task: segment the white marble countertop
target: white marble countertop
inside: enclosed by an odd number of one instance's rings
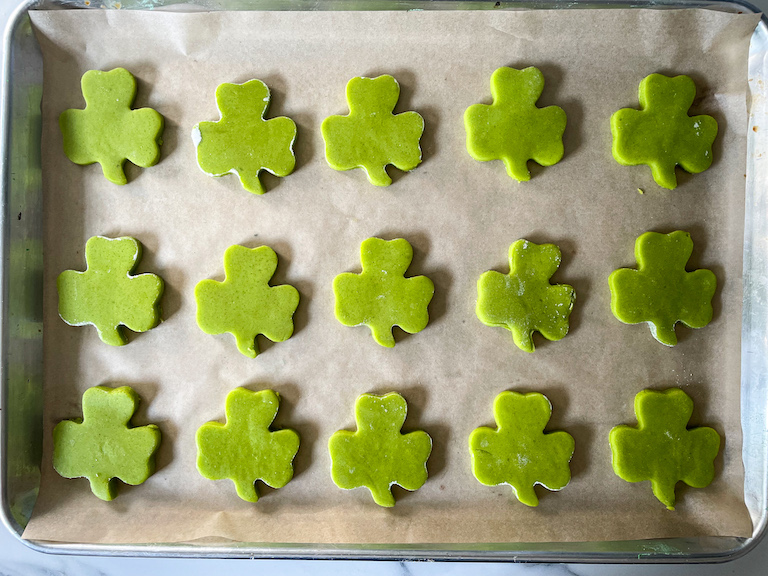
[[[612,576],[618,574],[630,576],[664,575],[687,576],[724,576],[734,574],[741,576],[768,575],[768,538],[764,538],[750,553],[735,561],[722,564],[670,565],[518,564],[364,561],[257,560],[186,559],[64,556],[40,553],[29,548],[0,524],[0,576],[51,576],[55,575],[80,576],[133,576],[137,574],[154,574],[191,576],[218,573],[236,576],[243,574],[265,573],[289,576],[311,573],[315,576],[336,576],[340,574],[375,576],[394,576],[401,575],[428,576],[435,575],[448,576],[457,574],[489,576],[523,574],[532,576],[581,575]],[[0,0],[0,24],[3,30],[10,15],[21,0]],[[762,9],[768,11],[768,0],[751,0]]]

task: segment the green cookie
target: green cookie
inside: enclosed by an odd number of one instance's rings
[[[467,148],[470,155],[478,161],[502,160],[510,177],[520,181],[529,181],[531,176],[527,166],[527,161],[532,160],[543,166],[551,166],[560,161],[564,153],[562,138],[566,125],[566,114],[560,107],[554,106],[539,108],[535,105],[543,90],[544,80],[542,73],[536,67],[529,67],[523,70],[503,67],[496,70],[491,77],[491,92],[494,100],[492,105],[474,104],[465,111],[464,120],[467,137]]]
[[[197,323],[203,332],[214,335],[229,332],[236,338],[238,349],[244,355],[254,359],[258,355],[257,335],[262,334],[274,342],[286,341],[293,333],[293,315],[299,303],[299,293],[293,286],[287,285],[272,287],[269,283],[277,267],[277,255],[268,245],[252,249],[235,245],[227,249],[224,256],[224,266],[226,279],[222,282],[211,280],[204,280],[198,283],[195,289],[195,297],[197,305]]]
[[[717,121],[709,115],[688,116],[688,110],[692,106],[696,93],[696,88],[692,78],[683,75],[672,78],[657,74],[651,74],[640,83],[639,90],[640,110],[625,108],[614,113],[611,118],[611,129],[613,137],[612,153],[618,163],[628,166],[644,164],[651,168],[653,177],[658,185],[673,190],[677,185],[675,170],[676,165],[693,174],[699,173],[710,167],[713,159],[712,146],[718,130]]]
[[[412,334],[424,330],[429,320],[427,307],[434,294],[434,286],[431,280],[424,276],[405,278],[404,274],[410,265],[413,257],[412,247],[405,239],[387,241],[377,238],[369,238],[361,244],[362,274],[347,273],[341,274],[334,279],[333,288],[336,300],[335,309],[336,318],[346,326],[368,325],[375,341],[384,347],[395,347],[395,342],[392,330],[395,325]]]
[[[329,449],[332,462],[331,473],[334,484],[343,489],[352,489],[366,486],[379,506],[389,507],[396,505],[391,490],[391,485],[396,484],[411,492],[417,490],[426,482],[428,474],[426,464],[432,449],[432,440],[425,431],[416,431],[401,435],[401,429],[406,419],[407,403],[399,394],[393,392],[382,396],[363,394],[357,399],[355,407],[357,430],[353,432],[343,430],[335,432],[329,440]]]
[[[553,410],[547,397],[539,393],[522,394],[514,392],[501,392],[494,401],[494,418],[499,428],[480,427],[474,430],[469,437],[469,445],[472,458],[473,473],[480,483],[491,486],[506,484],[511,485],[518,500],[529,506],[537,506],[539,502],[534,490],[534,485],[539,484],[550,490],[562,490],[571,480],[569,464],[574,450],[574,441],[571,435],[562,431],[543,433]]]
[[[163,117],[155,110],[148,108],[131,110],[136,94],[136,82],[131,73],[121,67],[107,72],[91,70],[84,74],[81,81],[82,91],[86,104],[85,110],[70,109],[63,112],[58,119],[63,138],[64,152],[71,161],[82,166],[98,162],[101,166],[105,177],[111,182],[122,185],[128,183],[123,169],[126,159],[139,167],[151,167],[160,160],[160,147],[164,123]]]
[[[88,239],[85,250],[87,269],[83,272],[67,270],[58,275],[57,286],[59,298],[59,315],[68,324],[73,326],[92,325],[96,327],[102,342],[118,347],[127,343],[122,327],[126,327],[135,332],[144,332],[156,326],[160,320],[159,301],[164,289],[163,279],[154,274],[131,275],[141,259],[141,244],[133,238],[127,237],[112,239],[98,236]]]
[[[561,256],[559,248],[553,244],[540,245],[521,239],[511,245],[509,251],[510,274],[489,271],[482,274],[477,282],[478,296],[475,315],[486,325],[506,328],[512,332],[514,342],[522,351],[534,352],[533,332],[538,331],[547,339],[553,341],[560,340],[568,333],[569,319],[576,297],[574,289],[570,285],[560,284],[553,285],[548,281],[560,266]]]
[[[424,120],[418,113],[411,111],[395,115],[393,111],[400,94],[399,84],[392,76],[385,75],[375,78],[355,77],[347,83],[346,95],[351,114],[344,116],[330,116],[323,121],[321,128],[325,144],[326,159],[332,169],[343,171],[361,167],[366,171],[369,181],[376,186],[388,186],[392,181],[386,171],[386,166],[390,164],[403,171],[410,171],[420,164],[422,158],[419,142],[424,129]]]
[[[703,488],[709,485],[714,477],[714,461],[720,449],[720,436],[714,429],[707,427],[688,429],[687,425],[693,412],[693,401],[682,389],[673,388],[663,391],[643,390],[635,396],[635,412],[638,422],[637,428],[623,425],[613,428],[610,433],[613,469],[619,477],[629,482],[651,481],[653,494],[670,510],[675,510],[675,487],[679,480],[695,488]]]
[[[92,492],[102,500],[111,501],[117,496],[117,490],[114,479],[118,478],[127,484],[136,485],[143,483],[155,470],[154,455],[159,446],[161,434],[157,426],[151,425],[132,428],[129,423],[139,404],[139,397],[130,387],[125,386],[113,389],[101,386],[87,389],[82,398],[83,419],[65,420],[56,425],[53,432],[53,466],[60,475],[66,478],[87,477],[90,483]]]
[[[713,312],[711,303],[717,284],[715,274],[706,268],[687,273],[686,264],[693,250],[693,242],[687,232],[676,231],[668,234],[647,232],[638,237],[635,244],[635,255],[638,265],[638,270],[624,268],[616,270],[609,277],[611,296],[611,309],[616,318],[627,324],[648,322],[653,336],[661,343],[671,347],[677,344],[675,326],[678,321],[691,328],[702,328],[712,320]]]
[[[259,179],[260,171],[265,170],[277,176],[284,177],[293,172],[295,165],[295,156],[292,148],[297,132],[296,124],[286,116],[265,120],[264,116],[270,103],[270,90],[261,80],[252,80],[241,85],[233,84],[221,84],[216,91],[216,98],[221,117],[219,122],[201,122],[194,127],[192,136],[197,148],[197,157],[200,168],[209,175],[220,176],[234,172],[239,176],[243,186],[247,191],[257,194],[263,194],[265,190]]]
[[[289,429],[271,431],[270,426],[277,414],[279,407],[279,395],[270,389],[255,392],[242,388],[237,388],[228,394],[226,401],[226,424],[209,422],[198,428],[196,440],[198,450],[197,467],[201,475],[210,480],[231,479],[239,497],[247,502],[256,502],[259,496],[254,482],[261,480],[272,488],[283,488],[293,477],[292,462],[299,448],[300,439],[297,433]]]

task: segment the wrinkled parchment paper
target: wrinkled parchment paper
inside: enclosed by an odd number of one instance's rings
[[[704,535],[749,536],[752,528],[743,499],[739,389],[747,47],[758,17],[706,11],[572,10],[556,12],[311,12],[182,14],[110,11],[34,12],[33,20],[45,57],[43,145],[45,173],[45,441],[42,488],[25,538],[75,542],[170,542],[217,536],[250,542],[418,543],[605,540]],[[652,496],[649,483],[628,484],[612,472],[608,433],[615,424],[634,423],[633,398],[640,389],[680,386],[696,401],[692,423],[714,426],[724,437],[715,480],[706,490],[678,486],[678,507],[671,513]],[[85,480],[64,480],[51,467],[51,429],[61,419],[81,416],[81,392],[97,384],[133,386],[144,399],[134,424],[158,423],[163,435],[156,474],[139,487],[120,486],[119,498],[108,504],[93,497]],[[701,331],[678,328],[681,343],[671,350],[654,341],[646,325],[624,326],[611,315],[607,277],[617,267],[634,266],[633,242],[643,231],[689,230],[696,245],[690,266],[714,269],[718,279],[714,321]],[[139,272],[158,272],[166,281],[163,324],[119,349],[102,344],[93,328],[69,328],[57,316],[56,276],[64,269],[84,269],[83,243],[92,235],[133,235],[146,246]],[[651,72],[692,75],[699,91],[692,112],[712,114],[720,125],[713,168],[697,177],[679,173],[680,187],[671,192],[654,185],[648,167],[621,167],[611,157],[610,113],[636,105],[639,80]],[[472,478],[467,437],[476,426],[493,425],[492,400],[507,389],[544,392],[555,406],[549,430],[565,429],[576,438],[571,484],[559,493],[538,489],[541,505],[531,509],[516,501],[509,486],[485,487]],[[163,158],[155,168],[129,170],[130,183],[122,188],[105,181],[98,166],[79,167],[65,159],[56,117],[63,109],[84,107],[78,82],[85,70],[126,66],[139,80],[137,107],[152,106],[166,117]],[[223,420],[225,395],[237,386],[278,390],[283,400],[276,424],[295,428],[302,438],[294,480],[278,492],[267,488],[256,505],[239,500],[230,481],[207,481],[196,472],[195,429],[205,421]],[[341,491],[331,482],[327,440],[335,430],[354,427],[354,400],[360,393],[400,391],[410,404],[405,430],[424,429],[434,438],[427,485],[413,494],[397,489],[394,510],[376,507],[367,490]],[[466,154],[462,114],[471,103],[490,102],[490,73],[500,66],[539,66],[547,82],[539,105],[558,104],[567,112],[564,160],[550,169],[532,166],[533,180],[519,184],[509,178],[500,162],[479,163]],[[190,133],[195,122],[219,119],[213,92],[223,82],[241,82],[261,78],[273,91],[269,116],[287,115],[298,123],[297,170],[287,178],[264,177],[269,192],[260,197],[245,192],[234,175],[214,180],[198,169]],[[403,88],[397,111],[416,110],[425,117],[424,163],[383,190],[368,184],[363,171],[335,172],[326,165],[319,123],[328,115],[348,113],[344,85],[353,76],[392,73]],[[301,292],[294,337],[279,345],[260,340],[263,352],[254,361],[239,354],[231,335],[208,336],[196,327],[193,289],[201,278],[223,279],[223,252],[232,244],[272,246],[280,259],[274,283],[291,283]],[[427,274],[437,286],[428,328],[414,336],[401,335],[395,349],[380,348],[365,327],[347,328],[333,318],[332,278],[338,273],[359,270],[359,244],[373,236],[407,238],[416,250],[410,274]],[[508,331],[481,325],[474,313],[477,277],[488,268],[508,272],[507,246],[522,238],[559,244],[564,262],[552,280],[572,284],[578,293],[569,336],[556,344],[537,338],[533,355],[517,350]]]

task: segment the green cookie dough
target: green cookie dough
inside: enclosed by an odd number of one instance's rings
[[[494,417],[499,429],[484,427],[476,428],[469,437],[469,446],[472,459],[473,474],[483,484],[491,486],[506,484],[511,485],[518,500],[529,506],[537,506],[539,501],[533,488],[538,483],[549,490],[557,491],[567,486],[571,477],[569,465],[575,446],[572,436],[562,431],[547,433],[542,432],[550,419],[552,409],[551,404],[544,394],[536,393],[521,394],[516,392],[501,392],[494,401]]]
[[[299,448],[299,436],[295,431],[288,429],[271,431],[270,426],[277,414],[279,407],[279,395],[270,389],[255,392],[242,388],[237,388],[228,394],[226,401],[226,424],[210,421],[197,429],[196,440],[198,450],[197,469],[203,477],[211,480],[230,479],[234,483],[239,498],[249,502],[257,502],[259,497],[255,482],[260,479],[271,488],[283,488],[293,477],[292,462]]]
[[[331,168],[341,171],[363,168],[366,172],[369,181],[376,186],[389,186],[392,181],[386,171],[386,166],[390,164],[403,171],[411,171],[421,163],[422,156],[419,142],[424,130],[424,120],[418,113],[410,111],[395,115],[393,111],[400,94],[399,84],[392,76],[385,75],[375,78],[355,77],[347,83],[346,96],[350,111],[348,116],[330,116],[323,121],[321,128],[325,144],[326,159]]]
[[[133,389],[127,386],[112,389],[104,386],[98,386],[86,390],[82,398],[83,419],[65,420],[56,425],[53,432],[53,466],[60,475],[66,478],[85,477],[89,480],[92,492],[102,500],[111,501],[117,496],[116,477],[127,484],[136,485],[143,483],[155,470],[154,456],[160,444],[161,434],[157,426],[153,425],[130,427],[129,423],[138,406],[140,399]]]
[[[401,429],[406,419],[407,403],[401,395],[393,392],[382,396],[363,393],[357,400],[355,408],[357,431],[353,432],[343,430],[335,432],[329,440],[329,449],[332,462],[331,475],[335,484],[342,489],[368,487],[377,505],[391,508],[396,503],[391,491],[392,484],[396,484],[409,491],[418,490],[426,482],[428,474],[426,464],[432,449],[432,439],[424,430],[402,434]]]
[[[690,117],[687,112],[692,105],[696,94],[695,84],[690,77],[682,75],[671,78],[660,74],[651,74],[640,83],[639,94],[640,110],[624,108],[611,115],[611,129],[613,137],[612,153],[617,162],[626,166],[645,164],[651,168],[653,178],[659,186],[673,190],[677,185],[675,170],[676,164],[691,174],[699,173],[710,167],[713,159],[712,146],[718,130],[717,122],[713,117],[705,115]]]
[[[197,325],[207,334],[215,335],[229,332],[236,338],[238,350],[244,355],[254,359],[258,355],[257,335],[262,334],[274,342],[283,342],[292,336],[294,326],[292,318],[299,302],[299,293],[293,286],[283,285],[272,287],[269,283],[277,267],[277,255],[268,245],[250,249],[235,244],[227,249],[224,256],[225,281],[221,282],[208,279],[198,283],[195,289],[197,308]]]
[[[131,110],[136,94],[136,82],[132,74],[123,68],[117,68],[107,72],[91,70],[84,74],[81,81],[82,92],[86,105],[85,109],[70,109],[63,112],[59,118],[65,155],[75,164],[84,165],[99,163],[106,178],[113,183],[122,185],[128,183],[123,169],[126,159],[138,167],[151,167],[159,161],[161,138],[164,126],[163,116],[151,108]]]
[[[87,269],[83,272],[67,270],[58,275],[57,286],[59,298],[59,315],[68,324],[73,326],[94,325],[102,341],[117,347],[127,343],[122,326],[136,332],[144,332],[156,326],[160,320],[159,302],[164,289],[163,280],[157,275],[148,273],[132,276],[141,258],[141,244],[133,238],[127,237],[113,239],[99,236],[88,239],[85,250]]]
[[[410,265],[413,257],[413,249],[405,239],[387,241],[377,238],[369,238],[361,244],[362,274],[344,273],[335,277],[333,287],[336,301],[335,316],[345,326],[368,325],[375,341],[384,347],[395,347],[395,340],[391,330],[396,326],[409,333],[414,334],[424,329],[429,321],[427,308],[434,294],[434,286],[431,280],[424,276],[405,278],[404,274]]]
[[[529,181],[531,176],[527,164],[528,160],[532,160],[543,166],[552,166],[562,159],[564,152],[562,138],[566,125],[566,114],[560,107],[554,106],[539,108],[535,105],[543,90],[544,84],[543,74],[534,66],[519,70],[507,67],[496,69],[491,78],[491,92],[494,100],[492,105],[477,104],[470,106],[464,114],[464,122],[467,135],[467,150],[472,157],[479,161],[502,160],[506,167],[508,175],[518,181]]]
[[[221,84],[216,91],[216,99],[222,120],[215,122],[201,122],[194,127],[192,137],[197,149],[198,164],[203,171],[213,177],[236,172],[245,190],[257,194],[263,194],[265,190],[259,178],[260,171],[266,170],[277,176],[284,177],[292,173],[295,166],[295,156],[292,148],[297,132],[296,124],[286,116],[265,120],[264,116],[270,103],[270,90],[261,80],[252,80],[243,84]]]
[[[707,427],[688,429],[687,425],[693,412],[693,402],[687,394],[677,387],[663,391],[643,390],[636,395],[634,404],[638,427],[622,425],[613,428],[610,433],[613,469],[619,477],[629,482],[650,481],[654,495],[670,510],[675,510],[675,486],[680,480],[694,488],[703,488],[709,485],[714,477],[714,461],[720,449],[720,436],[714,429]]]
[[[677,344],[675,326],[678,321],[691,328],[702,328],[712,320],[713,312],[711,303],[716,287],[717,281],[713,271],[702,269],[691,272],[686,272],[686,264],[693,250],[693,242],[688,232],[676,231],[668,234],[647,232],[638,237],[635,244],[635,255],[638,265],[638,270],[624,268],[616,270],[609,277],[612,312],[617,319],[628,324],[648,322],[653,336],[661,343],[671,347]]]
[[[540,245],[521,239],[512,244],[509,249],[510,274],[489,271],[482,274],[477,283],[478,297],[475,314],[486,326],[503,327],[512,332],[514,342],[522,351],[534,352],[533,332],[538,331],[547,339],[553,341],[560,340],[568,333],[569,319],[576,297],[574,289],[566,284],[551,285],[549,280],[559,267],[561,260],[560,248],[553,244]]]

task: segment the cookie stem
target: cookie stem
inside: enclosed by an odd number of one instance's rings
[[[530,181],[530,173],[527,166],[527,160],[513,159],[509,157],[504,157],[503,159],[508,175],[512,178],[518,181]]]
[[[126,339],[122,333],[120,326],[115,327],[111,326],[106,327],[102,326],[98,327],[100,337],[102,341],[112,346],[122,346],[126,344]]]
[[[116,491],[114,485],[114,481],[111,479],[94,476],[90,476],[89,480],[92,492],[100,499],[106,501],[110,501],[114,499],[116,495]]]
[[[385,166],[365,166],[369,181],[376,186],[389,186],[392,182],[392,181],[387,172]]]
[[[114,164],[112,164],[105,162],[100,163],[105,178],[114,183],[120,185],[125,185],[128,181],[123,169],[124,161]]]
[[[670,485],[656,480],[652,480],[652,487],[654,495],[670,510],[675,510],[675,484]]]
[[[652,175],[657,184],[662,187],[668,189],[672,189],[676,188],[677,184],[675,169],[676,165],[675,163],[670,163],[656,162],[651,164]]]
[[[259,498],[258,492],[257,492],[254,481],[248,481],[244,482],[236,480],[233,481],[235,485],[238,496],[242,499],[249,502],[257,502]]]
[[[247,175],[242,173],[238,176],[240,176],[240,180],[245,190],[254,194],[261,195],[265,193],[265,190],[260,180],[258,173],[254,175]]]
[[[391,328],[386,328],[382,329],[377,326],[373,325],[369,328],[371,328],[372,334],[376,342],[382,346],[391,348],[395,346],[395,340]]]
[[[255,338],[251,338],[246,336],[247,337],[237,337],[237,346],[239,351],[244,355],[250,358],[254,358],[258,355],[258,351],[256,345]]]
[[[518,500],[524,504],[528,506],[533,507],[538,506],[539,501],[534,489],[533,486],[525,486],[518,485],[514,486]]]
[[[395,504],[395,499],[391,492],[391,489],[389,485],[384,485],[370,488],[374,501],[379,505],[385,507],[393,507]]]
[[[522,350],[526,352],[533,352],[535,348],[533,343],[532,336],[532,331],[527,329],[521,330],[513,327],[512,331],[514,343]]]
[[[653,334],[656,339],[663,344],[670,346],[674,346],[677,344],[677,340],[676,333],[674,329],[674,324],[672,327],[660,326],[654,323],[653,325],[655,330]]]

